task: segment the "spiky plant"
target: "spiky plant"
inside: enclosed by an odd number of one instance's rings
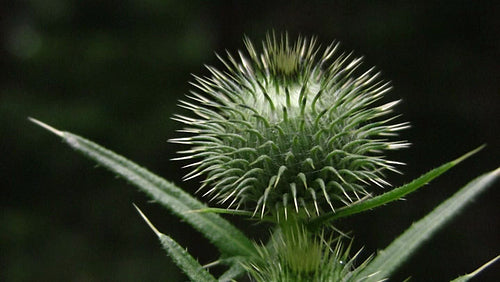
[[[351,253],[351,244],[344,248],[341,238],[336,238],[326,237],[322,234],[315,236],[309,232],[304,226],[298,225],[293,225],[279,231],[272,237],[269,245],[265,247],[257,246],[259,256],[243,264],[247,270],[255,280],[260,282],[273,281],[353,281],[354,279],[368,263],[369,259],[362,263],[357,265],[355,263],[360,251],[353,255]]]
[[[398,101],[382,103],[383,96],[391,87],[380,80],[373,69],[363,72],[358,69],[362,59],[343,54],[336,55],[338,44],[332,44],[323,50],[317,46],[314,39],[300,38],[291,45],[287,35],[277,37],[273,34],[268,36],[259,53],[249,40],[245,39],[247,54],[239,53],[238,61],[229,54],[227,59],[220,59],[226,68],[223,72],[209,66],[211,77],[205,78],[196,77],[197,92],[192,92],[180,105],[195,113],[194,117],[177,115],[176,119],[189,125],[184,131],[190,136],[177,138],[170,141],[190,145],[181,159],[192,159],[191,168],[185,179],[201,176],[203,193],[229,209],[210,208],[178,187],[119,155],[75,134],[58,130],[35,119],[30,120],[59,136],[70,146],[138,187],[204,235],[220,252],[220,259],[213,263],[226,265],[228,270],[217,279],[182,247],[171,238],[159,232],[139,210],[175,263],[194,281],[232,281],[246,273],[253,279],[259,281],[380,281],[387,278],[427,239],[500,176],[500,168],[481,175],[416,223],[371,260],[355,263],[356,254],[350,254],[350,244],[345,248],[345,238],[334,232],[335,220],[363,212],[399,199],[420,188],[476,152],[479,148],[436,168],[407,184],[375,196],[372,186],[387,186],[384,171],[395,171],[398,163],[385,158],[385,152],[409,146],[407,142],[392,139],[398,131],[409,126],[406,122],[396,123],[391,111]],[[271,238],[267,244],[255,243],[218,213],[249,214],[256,221],[264,219],[272,222],[270,229]],[[460,277],[455,281],[466,281],[500,258],[500,255],[474,272]]]
[[[378,73],[373,74],[373,68],[358,74],[361,59],[343,54],[337,55],[339,44],[334,42],[323,50],[316,45],[316,39],[299,38],[294,44],[290,44],[287,34],[277,37],[273,32],[262,45],[262,51],[258,52],[250,40],[245,39],[247,55],[239,51],[239,60],[229,54],[227,59],[220,58],[226,68],[223,72],[208,66],[212,76],[203,78],[197,77],[194,85],[199,91],[188,96],[189,101],[181,101],[180,105],[195,113],[194,117],[177,115],[175,119],[190,126],[182,131],[192,136],[172,139],[171,142],[192,145],[191,149],[180,152],[187,155],[178,159],[195,159],[188,167],[194,168],[184,178],[188,179],[202,175],[206,177],[203,181],[204,195],[230,208],[250,210],[262,217],[269,214],[277,220],[281,216],[287,217],[290,211],[307,216],[317,215],[358,201],[371,194],[369,185],[388,186],[383,176],[384,171],[397,171],[394,165],[400,163],[384,158],[385,151],[408,147],[408,142],[389,140],[400,130],[408,127],[408,122],[394,123],[396,116],[390,116],[392,109],[399,101],[379,104],[384,95],[390,88],[389,84],[378,79]]]

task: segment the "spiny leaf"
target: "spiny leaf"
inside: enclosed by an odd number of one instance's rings
[[[199,213],[189,213],[189,211],[203,209],[208,207],[172,183],[165,180],[121,156],[93,142],[71,133],[58,130],[33,118],[29,118],[29,120],[59,136],[72,148],[106,168],[122,177],[139,188],[156,201],[187,222],[209,239],[225,256],[250,256],[256,253],[255,248],[251,241],[239,230],[223,218],[216,214],[210,213],[205,214]]]
[[[218,281],[223,282],[231,281],[235,281],[234,278],[238,277],[244,273],[246,271],[240,263],[236,262],[237,263],[233,263],[231,267],[219,277]]]
[[[170,237],[158,231],[154,226],[138,207],[134,203],[134,206],[142,217],[153,231],[158,237],[164,249],[177,265],[178,267],[182,269],[187,276],[193,281],[199,282],[212,281],[218,281],[208,272],[185,250],[176,242]]]
[[[491,260],[486,263],[473,272],[459,277],[451,281],[452,282],[465,282],[473,278],[478,274],[491,265],[500,259],[500,255]]]
[[[410,193],[415,191],[439,176],[459,163],[481,150],[485,146],[483,145],[473,150],[454,160],[440,166],[428,172],[411,182],[368,200],[358,202],[349,206],[344,207],[313,219],[309,223],[309,229],[314,230],[322,226],[328,222],[341,218],[366,211],[388,203],[399,199]]]
[[[192,210],[188,212],[191,213],[209,213],[222,214],[241,215],[252,217],[252,212],[247,211],[230,209],[222,208],[213,208],[209,207],[204,209]]]
[[[451,197],[441,204],[430,213],[415,223],[401,235],[396,239],[385,249],[379,252],[375,258],[359,275],[359,277],[370,277],[366,281],[379,281],[388,277],[428,239],[441,227],[455,216],[469,203],[478,195],[492,185],[495,180],[500,176],[500,167],[495,170],[484,174],[470,182]]]

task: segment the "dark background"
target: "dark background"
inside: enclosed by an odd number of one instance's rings
[[[213,54],[242,49],[244,33],[258,43],[268,30],[289,31],[291,35],[316,35],[325,45],[336,39],[341,41],[343,49],[365,57],[365,68],[375,65],[395,87],[389,97],[404,100],[397,110],[414,126],[401,134],[414,145],[392,156],[407,163],[404,176],[390,175],[392,183],[399,185],[484,143],[489,144],[484,150],[407,199],[343,222],[343,227],[354,232],[356,250],[364,246],[364,257],[385,246],[410,225],[473,178],[499,166],[500,83],[499,70],[500,31],[494,1],[411,1],[417,3],[382,1],[333,1],[329,2],[265,1],[113,1],[26,0],[22,1],[2,1],[0,61],[2,69],[0,95],[0,180],[2,185],[0,224],[0,281],[180,281],[186,279],[164,253],[154,235],[134,210],[132,203],[136,203],[160,229],[188,248],[204,264],[217,258],[217,251],[194,230],[148,199],[136,189],[69,149],[56,137],[28,122],[25,117],[33,116],[56,127],[85,136],[124,155],[192,192],[196,189],[196,181],[181,183],[180,163],[171,161],[179,147],[166,142],[180,126],[169,119],[178,109],[175,102],[190,90],[191,74],[208,75],[202,64],[221,66]],[[498,182],[426,244],[397,272],[394,282],[412,276],[414,281],[445,281],[475,269],[500,253],[499,186]],[[499,263],[484,272],[476,281],[494,281],[500,278]],[[237,218],[231,218],[251,235],[262,234],[263,228]]]

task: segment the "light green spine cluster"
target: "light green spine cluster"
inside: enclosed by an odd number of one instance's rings
[[[249,40],[245,39],[247,55],[239,51],[237,58],[228,53],[227,59],[220,58],[226,68],[223,72],[208,66],[211,77],[195,77],[197,90],[190,93],[187,101],[181,101],[179,105],[195,113],[192,117],[177,115],[175,119],[187,125],[182,131],[190,135],[170,141],[190,145],[191,149],[180,152],[186,156],[177,159],[193,159],[187,167],[193,168],[184,179],[204,176],[202,190],[206,196],[229,208],[253,211],[253,215],[287,218],[291,212],[305,217],[317,215],[349,204],[370,195],[369,187],[373,185],[384,186],[389,184],[383,179],[383,171],[397,171],[394,166],[401,163],[388,160],[383,156],[385,151],[407,147],[409,143],[390,139],[400,130],[409,126],[407,122],[393,123],[397,116],[388,115],[399,101],[384,103],[379,102],[390,88],[389,84],[379,80],[373,69],[359,73],[361,58],[352,58],[351,54],[337,54],[339,44],[333,44],[323,49],[317,46],[315,39],[300,38],[291,45],[287,35],[277,36],[271,33],[263,43],[260,53]]]

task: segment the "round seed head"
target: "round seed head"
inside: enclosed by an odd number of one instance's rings
[[[190,145],[191,149],[181,152],[184,156],[177,159],[189,159],[194,161],[188,165],[192,170],[186,175],[185,179],[203,176],[201,190],[204,195],[229,208],[248,210],[259,216],[269,215],[285,218],[291,213],[307,216],[319,215],[322,211],[330,211],[367,197],[373,185],[380,186],[388,185],[383,176],[384,171],[397,171],[394,165],[401,164],[384,158],[384,151],[408,147],[408,143],[392,139],[398,131],[408,127],[408,123],[394,123],[396,117],[389,115],[398,101],[381,104],[381,99],[390,88],[389,84],[378,79],[378,74],[371,69],[360,73],[361,58],[353,58],[351,54],[338,54],[338,42],[323,49],[317,47],[315,39],[299,38],[291,45],[287,34],[277,37],[274,33],[269,35],[262,45],[262,49],[259,53],[250,40],[244,39],[247,54],[239,52],[237,57],[228,53],[227,59],[220,58],[225,67],[224,72],[208,66],[211,77],[195,77],[197,90],[188,95],[186,101],[180,101],[180,106],[193,112],[192,117],[178,115],[173,118],[187,125],[182,131],[189,136],[169,140],[173,142]]]

